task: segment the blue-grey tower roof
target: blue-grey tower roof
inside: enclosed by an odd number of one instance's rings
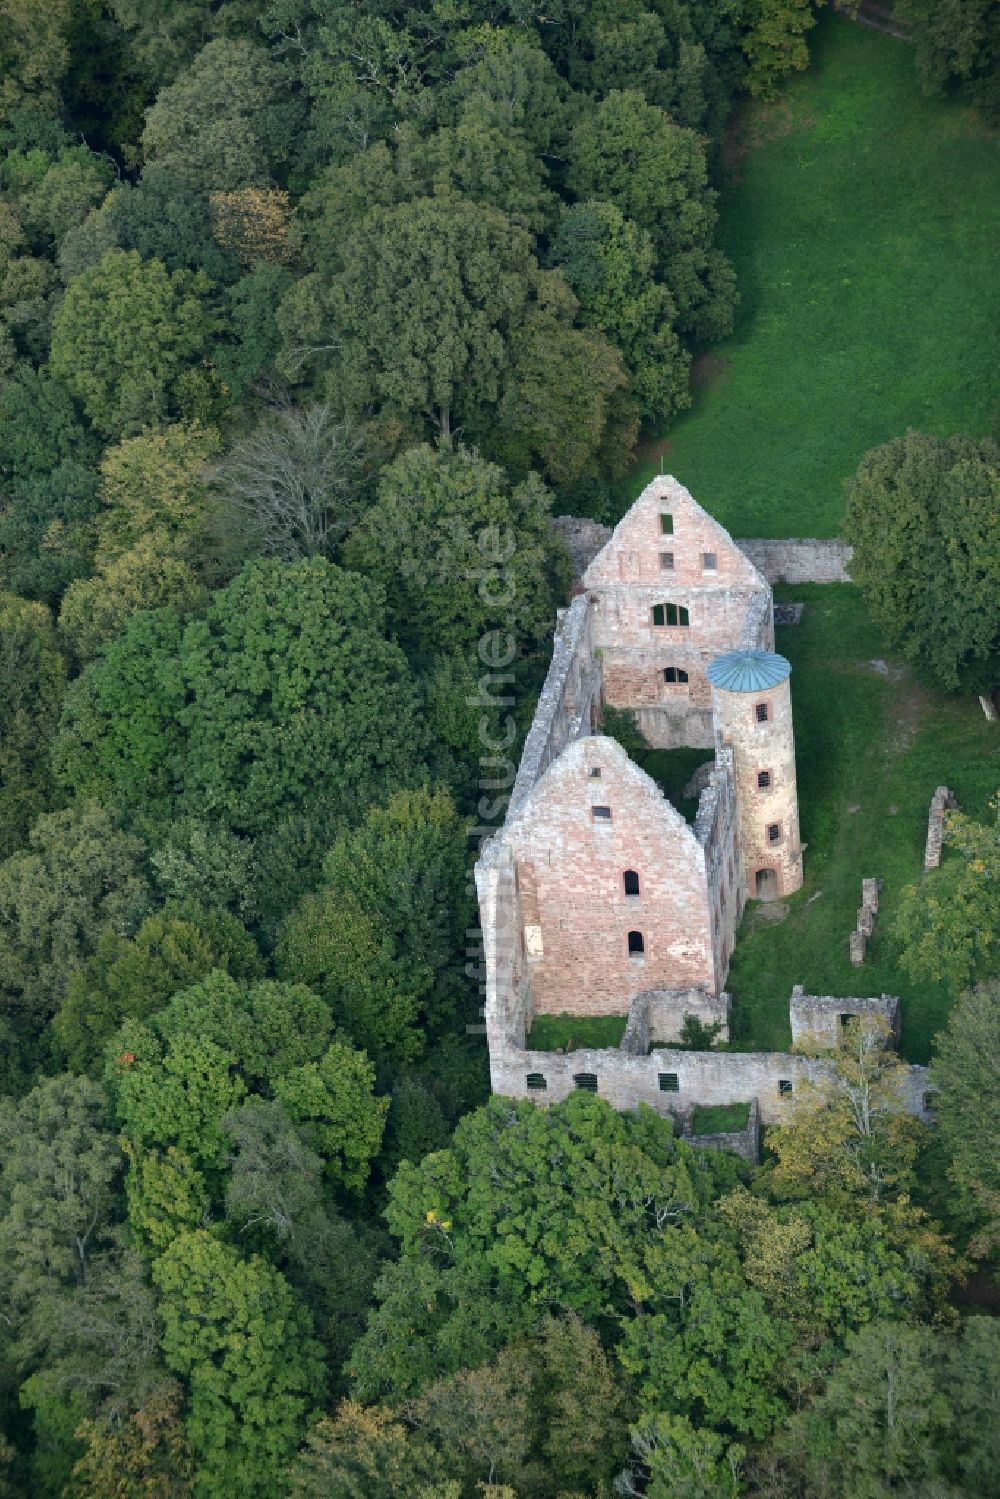
[[[750,693],[773,688],[788,678],[792,669],[789,660],[775,653],[759,650],[729,652],[714,659],[707,667],[707,675],[712,685],[723,690]]]

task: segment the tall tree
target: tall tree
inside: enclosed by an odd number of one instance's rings
[[[377,500],[351,538],[346,553],[349,564],[378,579],[386,591],[390,620],[399,639],[410,652],[430,660],[443,651],[467,649],[469,641],[478,640],[508,668],[515,650],[544,638],[550,629],[556,600],[566,580],[566,562],[547,527],[551,496],[534,474],[513,486],[501,468],[468,449],[422,446],[406,451],[380,474]]]
[[[168,1367],[185,1381],[188,1393],[186,1426],[198,1462],[195,1493],[208,1499],[238,1499],[249,1490],[276,1499],[284,1490],[280,1476],[299,1439],[308,1413],[322,1394],[324,1375],[320,1349],[311,1335],[310,1320],[280,1273],[256,1255],[247,1260],[203,1230],[179,1235],[154,1265],[153,1278],[160,1291],[164,1325],[163,1350]]]
[[[955,851],[917,885],[903,888],[893,930],[901,946],[901,963],[915,979],[925,975],[946,980],[955,993],[980,979],[988,979],[996,972],[1000,953],[1000,794],[993,802],[994,824],[981,823],[957,811],[947,814],[944,832],[945,847]]]
[[[982,1253],[1000,1241],[1000,1169],[997,1164],[1000,1135],[1000,982],[993,978],[961,997],[950,1013],[947,1027],[938,1035],[931,1073],[936,1127],[950,1160],[949,1175],[958,1191],[971,1197],[980,1224],[972,1247]]]
[[[179,810],[219,819],[238,832],[256,834],[306,810],[345,816],[403,785],[420,779],[425,735],[405,657],[383,634],[384,601],[378,586],[315,557],[290,565],[275,561],[253,564],[214,598],[205,615],[183,626],[167,611],[135,615],[120,638],[77,680],[67,697],[62,730],[55,752],[57,773],[68,785],[139,801],[165,821]]]
[[[207,44],[173,83],[160,90],[155,103],[147,112],[142,144],[146,160],[172,172],[182,184],[204,195],[269,184],[271,165],[284,153],[285,133],[293,124],[287,99],[282,100],[282,75],[264,50],[243,39],[220,38]]]
[[[108,929],[129,933],[145,915],[149,897],[142,866],[144,847],[139,839],[121,830],[115,817],[97,804],[82,801],[70,809],[41,816],[29,833],[27,850],[13,854],[0,867],[0,1003],[34,1028],[45,1023],[64,1000],[74,967],[95,951],[102,935]]]
[[[236,547],[251,553],[263,553],[290,560],[318,554],[333,558],[349,530],[365,509],[368,453],[364,430],[350,417],[338,417],[328,404],[313,404],[306,407],[286,406],[264,419],[250,436],[240,439],[210,475],[223,509],[222,523],[237,531]]]
[[[65,686],[65,664],[56,642],[50,614],[44,605],[0,593],[0,816],[0,857],[6,857],[22,844],[29,825],[44,810],[53,792],[47,754]]]
[[[212,284],[202,272],[168,271],[158,260],[143,262],[136,252],[113,249],[71,282],[53,320],[50,369],[80,400],[95,428],[106,438],[120,438],[167,422],[171,415],[203,416],[212,412],[220,394],[208,358],[220,324],[209,299]]]
[[[844,534],[855,547],[851,570],[874,616],[895,645],[937,685],[947,690],[990,692],[1000,678],[1000,446],[991,439],[978,441],[966,436],[932,437],[913,431],[868,451],[849,485]]]
[[[657,258],[658,272],[677,309],[678,328],[698,340],[720,337],[731,330],[736,293],[734,273],[725,256],[711,245],[716,219],[715,192],[709,188],[704,144],[695,132],[676,125],[664,111],[647,103],[638,92],[613,90],[596,108],[583,114],[573,132],[568,184],[580,199],[608,199],[651,235]]]

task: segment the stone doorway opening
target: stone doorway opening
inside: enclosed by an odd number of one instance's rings
[[[755,876],[755,895],[758,900],[768,901],[777,899],[779,893],[777,875],[773,868],[757,869]]]

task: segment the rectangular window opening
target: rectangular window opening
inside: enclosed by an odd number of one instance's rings
[[[660,569],[666,571],[670,571],[674,569],[674,556],[673,552],[660,552]]]
[[[768,825],[767,832],[768,842],[773,844],[779,842],[781,837],[781,829],[780,824],[777,823]]]
[[[660,517],[661,534],[668,535],[673,535],[673,514],[661,512]]]
[[[677,1073],[673,1072],[662,1072],[658,1074],[659,1082],[659,1090],[666,1092],[679,1092],[679,1077]]]
[[[683,669],[674,667],[667,667],[663,669],[663,678],[665,683],[670,684],[687,684],[689,680],[689,675],[687,671]]]
[[[768,703],[757,703],[755,706],[755,718],[758,723],[763,723],[768,722],[770,716]]]
[[[578,1089],[594,1092],[598,1092],[598,1078],[596,1074],[588,1073],[574,1074],[574,1086]]]
[[[702,554],[702,566],[704,572],[717,571],[717,555],[713,552],[706,552]]]
[[[757,784],[759,789],[770,789],[771,785],[771,775],[770,771],[764,770],[758,772],[757,779]]]
[[[526,1076],[526,1086],[529,1091],[545,1091],[547,1088],[547,1082],[545,1076],[539,1073],[531,1073]]]
[[[602,771],[600,767],[591,767],[589,773],[590,779],[600,779],[602,775]]]
[[[787,1097],[793,1095],[793,1085],[791,1080],[785,1079],[780,1079],[778,1083],[778,1088],[779,1096]]]
[[[612,820],[612,814],[609,806],[596,805],[592,807],[592,816],[595,821],[608,821]]]

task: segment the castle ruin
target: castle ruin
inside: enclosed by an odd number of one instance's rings
[[[674,478],[661,475],[650,483],[582,573],[582,592],[560,613],[550,667],[514,784],[505,824],[483,847],[476,871],[486,973],[485,1015],[493,1091],[549,1101],[585,1086],[625,1109],[643,1100],[662,1112],[683,1112],[694,1105],[756,1100],[763,1123],[779,1120],[800,1083],[820,1079],[829,1063],[799,1054],[672,1050],[689,1015],[727,1039],[730,1005],[725,986],[736,933],[747,899],[774,900],[800,889],[802,876],[789,663],[775,652],[771,587],[747,554]],[[651,748],[700,747],[713,751],[693,826],[673,807],[655,781],[600,726],[605,707],[629,710]],[[545,1013],[625,1018],[620,1047],[565,1053],[527,1049],[533,1018]],[[800,1045],[808,1029],[822,1046],[847,1015],[890,1010],[897,1002],[806,997],[796,990],[791,1015]],[[923,1112],[923,1069],[913,1068],[907,1106]]]

